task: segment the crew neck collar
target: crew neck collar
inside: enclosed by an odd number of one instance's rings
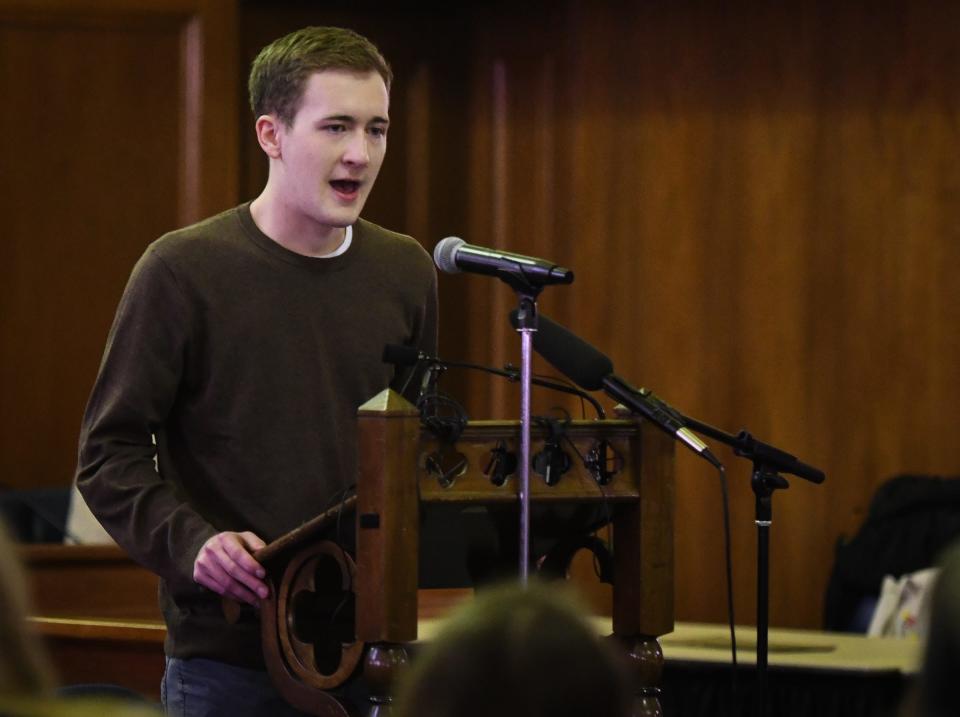
[[[357,249],[363,232],[357,231],[360,221],[347,228],[345,239],[338,248],[329,254],[317,257],[303,255],[286,248],[265,234],[256,224],[250,210],[250,202],[246,202],[237,208],[238,217],[246,233],[255,244],[272,256],[287,263],[309,268],[313,270],[326,271],[335,270],[347,265],[357,253]]]

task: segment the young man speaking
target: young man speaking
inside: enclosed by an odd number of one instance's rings
[[[309,27],[280,39],[263,49],[252,65],[249,86],[257,138],[270,163],[267,184],[257,199],[154,241],[136,265],[119,306],[83,422],[77,483],[91,509],[123,549],[161,577],[160,599],[168,630],[163,697],[169,714],[212,715],[282,714],[287,708],[270,685],[264,667],[256,610],[245,610],[236,625],[222,617],[221,594],[254,606],[268,594],[263,570],[251,553],[318,514],[356,480],[356,408],[398,378],[380,359],[386,343],[405,344],[436,354],[436,277],[430,257],[417,242],[358,218],[383,162],[387,143],[391,70],[371,42],[347,29]]]

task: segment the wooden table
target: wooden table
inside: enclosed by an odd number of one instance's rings
[[[910,676],[919,670],[922,657],[922,644],[918,639],[883,637],[878,638],[855,634],[780,628],[772,628],[769,632],[768,664],[773,667],[782,667],[861,672],[882,672],[891,671]],[[731,660],[728,626],[698,623],[677,623],[675,631],[661,640],[665,658],[669,661],[701,662],[715,664],[729,664]],[[756,665],[756,629],[752,626],[737,626],[738,660],[742,665]]]
[[[893,717],[898,714],[899,705],[921,663],[923,645],[916,639],[871,638],[861,635],[794,629],[774,628],[769,631],[768,675],[770,714],[779,717]],[[731,694],[732,675],[728,627],[724,625],[677,623],[675,631],[661,639],[665,660],[662,701],[665,717],[752,717],[758,713],[754,702],[756,683],[755,659],[756,631],[752,626],[736,627],[738,647],[737,693]]]

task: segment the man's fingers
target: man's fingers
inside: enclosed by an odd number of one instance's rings
[[[203,563],[198,563],[195,568],[194,575],[195,581],[211,590],[220,594],[224,594],[228,589],[232,579],[220,566],[214,563],[207,564]]]
[[[236,534],[235,540],[225,540],[222,545],[228,557],[245,572],[260,578],[265,577],[265,570],[251,555],[252,550],[260,549],[254,546],[258,543],[262,546],[264,542],[251,533]]]
[[[263,548],[266,547],[266,543],[255,534],[249,531],[246,531],[238,534],[238,537],[245,542],[250,551],[254,552]]]
[[[220,566],[216,564],[201,567],[195,578],[198,583],[219,594],[248,603],[256,607],[259,606],[259,597],[252,591],[236,580]]]
[[[255,607],[259,607],[260,603],[260,598],[241,584],[234,581],[228,590],[223,594],[234,599],[245,602]]]
[[[243,533],[223,532],[212,537],[201,547],[194,564],[194,581],[222,595],[239,599],[254,605],[269,595],[269,590],[265,582],[261,580],[265,575],[265,569],[250,555],[250,549],[263,545],[263,541],[253,533],[247,532]]]
[[[222,569],[235,581],[240,583],[264,599],[268,594],[267,585],[258,578],[265,574],[261,566],[239,547],[240,553],[231,553],[229,547],[215,549],[214,552]],[[236,554],[238,559],[233,559]]]

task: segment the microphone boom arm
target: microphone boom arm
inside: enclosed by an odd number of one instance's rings
[[[773,472],[781,472],[793,475],[816,484],[824,483],[825,475],[822,471],[799,460],[793,455],[757,439],[746,430],[742,430],[735,436],[715,427],[684,415],[679,414],[684,423],[693,430],[732,447],[737,456],[746,458]],[[653,395],[648,392],[648,397]]]

